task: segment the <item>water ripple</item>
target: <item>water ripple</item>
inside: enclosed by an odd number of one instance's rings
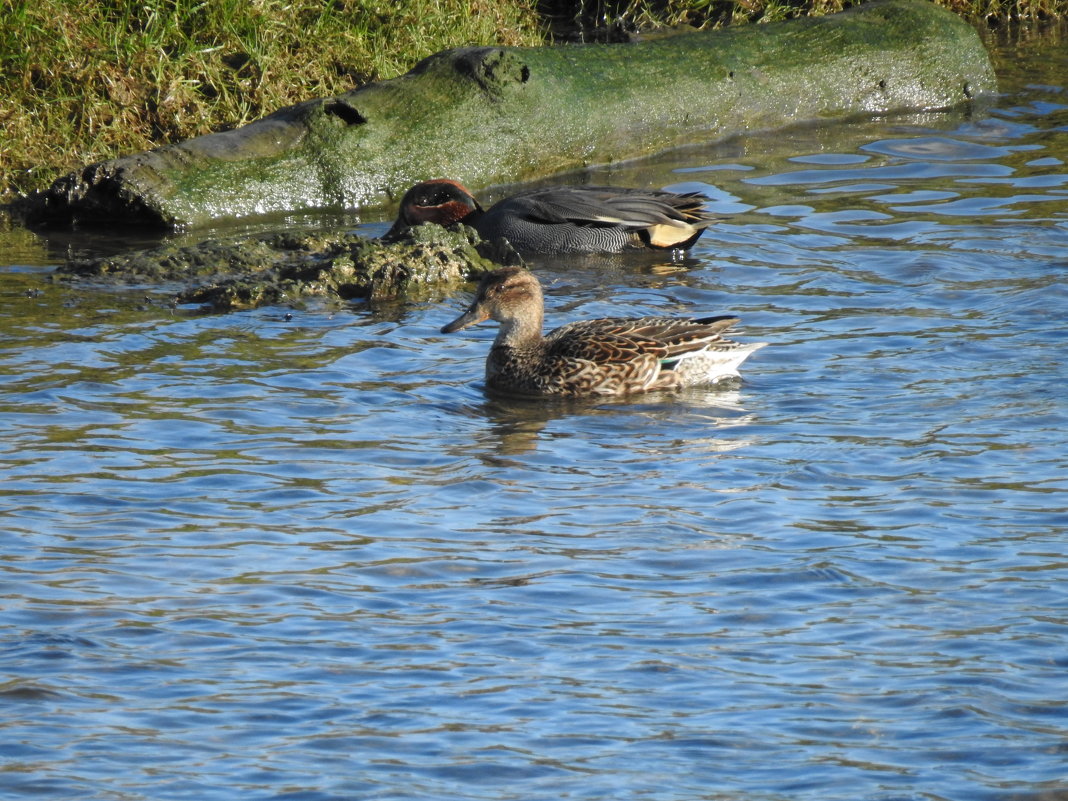
[[[551,324],[582,315],[740,313],[741,338],[772,342],[749,361],[740,385],[618,401],[535,403],[486,396],[480,374],[493,331],[484,327],[450,337],[437,333],[465,298],[393,308],[289,309],[203,317],[128,296],[48,287],[31,297],[22,290],[33,274],[0,273],[0,405],[7,434],[0,442],[4,651],[1,797],[166,799],[693,799],[1035,799],[1064,795],[1064,709],[1068,406],[1063,389],[1068,248],[1061,89],[1033,79],[986,118],[929,115],[747,139],[613,168],[595,179],[709,191],[723,220],[681,262],[540,264]]]

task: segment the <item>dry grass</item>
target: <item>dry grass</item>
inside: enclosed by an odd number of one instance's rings
[[[650,26],[687,24],[703,28],[712,28],[735,24],[772,22],[807,15],[819,15],[837,12],[856,4],[861,0],[576,0],[540,0],[538,8],[557,28],[570,30],[578,38],[597,38],[613,31],[632,30]],[[994,26],[1013,21],[1032,21],[1068,16],[1068,0],[935,0],[966,18]]]

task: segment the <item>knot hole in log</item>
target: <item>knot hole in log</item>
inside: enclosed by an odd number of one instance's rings
[[[340,120],[348,126],[361,125],[366,123],[367,119],[354,107],[348,103],[337,98],[326,103],[323,109],[324,113],[332,116]]]

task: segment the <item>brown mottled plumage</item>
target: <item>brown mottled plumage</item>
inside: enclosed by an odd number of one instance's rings
[[[492,318],[501,325],[486,362],[486,383],[489,388],[518,395],[545,396],[617,395],[709,383],[737,374],[738,365],[765,343],[739,344],[721,336],[738,319],[731,316],[691,319],[662,317],[596,319],[569,323],[543,337],[543,297],[536,276],[523,268],[505,268],[484,275],[474,302],[463,315],[440,329],[447,334]]]
[[[436,179],[415,185],[402,198],[398,217],[385,238],[394,237],[412,226],[429,222],[447,225],[459,222],[472,226],[486,240],[505,238],[518,252],[527,254],[612,253],[638,249],[689,249],[716,218],[702,208],[707,198],[697,193],[680,194],[663,191],[613,187],[579,186],[560,186],[529,189],[502,200],[485,210],[463,185],[448,179]]]

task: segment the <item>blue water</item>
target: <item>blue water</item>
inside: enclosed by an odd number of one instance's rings
[[[417,304],[278,307],[218,316],[169,306],[155,287],[116,291],[46,282],[63,248],[15,231],[0,278],[0,514],[0,798],[139,800],[515,799],[1051,801],[1068,797],[1068,290],[1068,62],[1059,37],[999,50],[1006,94],[989,111],[876,120],[752,137],[595,172],[593,180],[706,191],[724,216],[684,261],[539,264],[551,325],[580,316],[739,313],[743,339],[771,342],[744,365],[742,385],[617,401],[553,404],[487,398],[479,382],[492,328],[440,335],[466,299],[446,296]],[[363,220],[364,231],[380,233],[388,222]]]

